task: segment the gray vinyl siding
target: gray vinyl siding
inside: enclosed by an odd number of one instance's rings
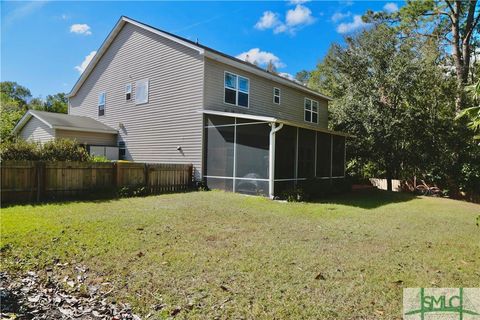
[[[114,134],[77,131],[56,129],[56,138],[59,139],[61,138],[66,139],[72,139],[76,140],[79,144],[97,145],[106,146],[117,146],[116,135]]]
[[[203,57],[196,51],[138,27],[127,23],[120,32],[83,84],[76,95],[70,98],[69,114],[88,116],[98,120],[111,127],[119,130],[119,140],[126,141],[126,159],[141,162],[172,163],[193,163],[198,177],[201,171],[202,153],[202,130],[203,120],[201,112],[203,104],[203,84],[204,70]],[[135,106],[135,81],[149,78],[149,103]],[[98,96],[100,92],[106,92],[105,116],[98,116]],[[132,83],[132,100],[127,102],[125,98],[124,90],[127,83]],[[176,149],[181,145],[181,151]]]
[[[318,101],[319,105],[319,116],[318,127],[327,129],[328,123],[328,105],[327,101],[310,94],[297,89],[292,88],[262,77],[221,63],[207,58],[205,60],[205,109],[219,111],[243,113],[273,117],[280,119],[299,122],[299,123],[310,124],[304,121],[304,99],[309,98]],[[224,103],[224,72],[226,71],[249,78],[250,84],[249,108],[237,107]],[[273,103],[273,89],[275,86],[281,90],[281,101],[280,105]]]
[[[54,137],[54,130],[38,119],[33,116],[25,125],[21,130],[19,136],[25,140],[38,141],[42,143],[52,140]]]

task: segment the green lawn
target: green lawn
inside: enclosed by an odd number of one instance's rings
[[[182,310],[176,317],[194,319],[234,319],[379,318],[401,318],[402,287],[480,287],[480,229],[475,224],[475,218],[480,212],[480,205],[437,198],[414,198],[408,195],[373,192],[350,194],[335,198],[323,203],[285,203],[217,191],[91,202],[82,202],[9,207],[1,210],[1,233],[2,269],[13,271],[41,270],[57,261],[87,265],[91,271],[89,282],[110,281],[115,284],[114,298],[120,301],[131,302],[140,315],[152,312],[159,319],[178,306]],[[154,305],[165,304],[162,310],[154,311]]]

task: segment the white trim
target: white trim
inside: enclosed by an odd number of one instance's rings
[[[257,181],[269,181],[269,179],[259,178],[249,178],[237,177],[219,176],[214,176],[206,175],[203,177],[208,178],[223,179],[236,180],[240,180]]]
[[[292,178],[290,179],[276,179],[273,181],[277,182],[292,181],[303,180],[307,180],[307,178],[300,178],[294,179],[296,178]]]
[[[235,73],[228,71],[224,70],[224,77],[223,84],[224,82],[223,97],[223,103],[229,105],[242,108],[249,109],[250,103],[250,79],[244,76],[239,75]],[[230,90],[235,91],[236,95],[235,100],[235,104],[230,103],[225,101],[226,95],[225,97],[225,93],[226,89]],[[225,81],[227,73],[231,75],[236,77],[235,89],[231,88],[228,88],[225,83]],[[247,95],[247,106],[245,106],[239,105],[239,94],[240,92],[244,94],[246,93]],[[248,82],[248,88],[247,92],[240,90],[240,78],[246,79]]]
[[[235,117],[234,122],[235,126],[234,127],[234,132],[233,151],[233,182],[232,191],[235,192],[236,190],[236,167],[237,149],[237,128],[236,124],[237,120]]]
[[[283,123],[280,123],[278,127],[277,128],[275,122],[270,123],[271,129],[269,135],[269,196],[272,200],[274,197],[274,187],[275,165],[275,155],[276,137],[276,133],[282,129],[283,127]]]
[[[85,132],[101,133],[114,134],[118,134],[118,131],[110,130],[92,129],[88,129],[72,127],[56,126],[51,127],[56,130],[76,131]]]
[[[106,106],[106,93],[105,91],[101,91],[98,96],[97,107],[97,118],[105,116]],[[100,104],[100,98],[103,94],[103,105]],[[100,107],[103,106],[103,113],[104,114],[100,115]]]
[[[281,89],[277,87],[273,87],[273,103],[279,105],[281,104]],[[278,97],[278,102],[279,103],[275,102],[275,98]],[[278,90],[278,95],[276,95],[275,91]]]
[[[304,122],[308,123],[317,124],[318,124],[319,120],[319,102],[316,100],[310,99],[312,98],[305,97],[304,100]],[[306,112],[310,112],[310,117],[311,121],[307,121],[305,118]],[[310,102],[310,110],[307,110],[306,107],[306,103],[308,99]],[[317,111],[313,111],[313,105],[314,101],[317,105],[316,107],[317,109]],[[317,121],[315,122],[313,122],[313,116],[315,113],[317,117]]]
[[[18,122],[12,131],[12,134],[17,134],[17,132],[23,128],[28,122],[31,118],[32,116],[36,118],[46,125],[50,128],[53,128],[51,124],[44,120],[40,117],[29,110],[25,114]]]
[[[131,82],[126,84],[125,85],[125,101],[127,102],[132,100],[132,84]],[[127,98],[127,94],[130,94],[130,98],[128,100]],[[129,88],[129,91],[126,89]]]

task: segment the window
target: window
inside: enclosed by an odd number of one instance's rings
[[[126,154],[126,145],[124,141],[120,141],[118,142],[119,154],[119,160],[125,160]]]
[[[125,99],[126,101],[130,101],[131,99],[132,87],[131,83],[127,84],[126,83],[125,90]]]
[[[306,98],[305,97],[304,108],[304,120],[307,122],[314,123],[318,123],[318,103],[317,101]]]
[[[148,103],[149,87],[149,79],[146,79],[142,80],[136,81],[135,103],[136,105],[141,104]]]
[[[249,104],[249,79],[227,72],[225,72],[224,85],[224,102],[230,104],[234,105],[248,108]]]
[[[280,89],[275,87],[273,89],[273,102],[276,104],[280,104]]]
[[[103,92],[99,94],[98,103],[98,116],[104,116],[105,112],[106,92]]]

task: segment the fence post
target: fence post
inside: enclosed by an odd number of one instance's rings
[[[149,178],[149,165],[150,164],[146,163],[144,165],[144,176],[145,186],[146,190],[150,193]]]
[[[41,161],[40,161],[36,163],[36,170],[37,190],[37,194],[36,198],[37,202],[39,202],[44,199],[45,195],[46,187],[46,180],[45,173],[46,169],[45,167],[45,163]]]

